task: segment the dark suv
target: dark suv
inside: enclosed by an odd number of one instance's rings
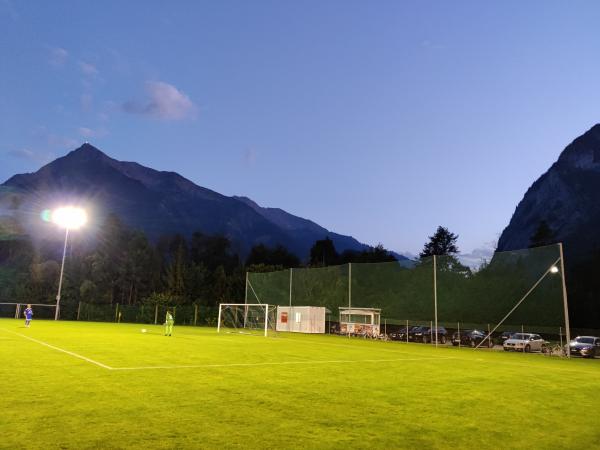
[[[427,343],[435,341],[436,329],[435,327],[422,326],[420,327],[414,327],[410,330],[409,335],[409,340],[415,342],[420,342]],[[445,345],[447,338],[447,330],[443,327],[437,327],[438,342]]]
[[[402,327],[400,328],[396,331],[389,334],[389,338],[392,340],[405,341],[407,340],[407,331],[409,336],[409,340],[412,340],[412,331],[420,328],[422,327],[417,326],[413,326],[411,327]]]
[[[485,338],[487,334],[483,331],[475,329],[473,330],[466,330],[458,332],[453,333],[452,338],[452,346],[458,346],[459,344],[463,346],[469,346],[473,348],[477,347]],[[493,342],[491,338],[486,340],[484,345],[489,347],[493,347]]]

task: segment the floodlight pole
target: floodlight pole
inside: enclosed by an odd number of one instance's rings
[[[60,273],[58,291],[56,298],[55,320],[58,320],[59,316],[60,304],[62,285],[63,278],[66,253],[68,238],[69,233],[69,229],[70,228],[66,227],[64,246]]]
[[[245,305],[249,302],[247,300],[248,294],[248,271],[246,271],[246,275],[245,292]],[[248,311],[248,307],[246,306],[245,306],[244,310],[244,328],[246,327]]]
[[[349,327],[351,316],[351,304],[352,292],[351,287],[352,271],[352,267],[351,263],[348,263],[348,273],[349,277],[348,284],[348,305],[349,311],[348,309],[349,316],[348,320],[347,331],[348,337],[350,337],[350,327]]]
[[[433,270],[434,292],[434,308],[435,330],[435,343],[436,349],[438,346],[438,326],[437,303],[437,261],[435,253],[433,256]]]
[[[287,325],[288,323],[288,333],[291,329],[292,309],[292,293],[293,273],[293,268],[290,268],[289,290],[289,315]]]
[[[562,284],[563,302],[564,310],[566,335],[567,343],[567,357],[570,358],[570,340],[571,342],[570,329],[569,315],[568,306],[568,301],[566,285],[565,276],[564,259],[563,246],[562,241],[559,245],[560,257],[561,270]]]

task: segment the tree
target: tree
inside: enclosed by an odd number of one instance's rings
[[[420,258],[424,258],[435,255],[437,256],[450,255],[456,255],[459,251],[456,242],[459,236],[451,232],[446,228],[439,225],[434,235],[429,237],[429,241],[424,246],[423,251],[419,254]]]
[[[222,266],[227,273],[231,273],[235,267],[239,266],[239,260],[238,255],[233,253],[231,249],[231,242],[227,237],[219,235],[212,236],[206,235],[201,232],[194,232],[191,238],[190,247],[190,258],[194,264],[198,264],[203,263],[210,271],[214,271],[217,267]]]
[[[265,264],[263,265],[280,266],[284,268],[297,267],[300,265],[300,261],[297,256],[287,250],[288,249],[281,245],[276,246],[273,250],[263,244],[258,244],[252,248],[246,262],[246,266]]]
[[[370,247],[362,251],[348,250],[344,251],[339,259],[340,264],[353,263],[367,263],[390,262],[397,261],[397,259],[391,252],[384,248],[382,244],[379,244],[375,247]]]
[[[183,296],[185,289],[186,260],[187,252],[185,245],[185,241],[181,240],[170,261],[166,268],[166,283],[168,292],[173,296],[179,297]]]
[[[541,220],[536,230],[532,235],[530,241],[529,248],[544,246],[549,245],[556,243],[556,237],[554,232],[545,220]]]
[[[335,248],[333,241],[327,237],[323,240],[317,240],[310,250],[310,265],[319,267],[337,264],[339,261],[339,256]]]

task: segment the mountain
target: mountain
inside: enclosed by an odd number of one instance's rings
[[[600,304],[597,296],[600,291],[600,278],[597,273],[600,262],[600,172],[600,124],[597,124],[566,147],[557,160],[528,190],[516,209],[507,227],[502,233],[498,243],[498,250],[502,251],[528,247],[534,235],[545,235],[547,243],[560,242],[564,244],[567,289],[568,293],[569,310],[572,326],[597,329],[600,323]]]
[[[331,238],[338,251],[365,249],[369,247],[351,237],[334,233],[309,220],[298,217],[277,208],[264,208],[245,197],[229,197],[197,185],[176,173],[159,171],[131,162],[116,161],[88,143],[43,167],[34,173],[15,175],[0,186],[0,214],[3,218],[0,233],[18,229],[33,236],[56,235],[56,230],[41,225],[40,214],[43,209],[56,207],[61,204],[76,202],[86,207],[96,224],[101,224],[109,214],[114,213],[130,227],[143,230],[153,241],[163,235],[178,233],[188,236],[197,231],[209,234],[223,234],[231,240],[235,251],[245,255],[254,244],[263,243],[270,246],[282,244],[302,258],[307,258],[311,247],[317,239]]]
[[[529,188],[512,217],[508,226],[502,233],[498,243],[498,250],[503,251],[528,247],[534,234],[540,225],[544,221],[552,232],[554,242],[563,242],[568,255],[577,260],[583,258],[596,248],[600,248],[600,187],[600,124],[597,124],[565,148],[556,162]]]

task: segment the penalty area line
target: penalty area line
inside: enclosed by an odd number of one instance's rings
[[[47,343],[33,338],[19,333],[4,329],[1,330],[18,336],[54,350],[61,352],[76,358],[83,360],[87,362],[108,370],[113,370],[113,368],[109,366],[94,360],[70,351],[61,348]]]
[[[330,360],[294,361],[272,362],[250,363],[207,364],[195,365],[150,366],[130,367],[114,367],[110,370],[119,371],[152,370],[160,369],[162,370],[171,369],[184,369],[207,368],[251,367],[272,366],[301,365],[341,364],[381,363],[412,361],[425,361],[438,360],[443,361],[455,359],[451,357],[434,357],[430,358],[409,358],[387,359],[344,360]]]

